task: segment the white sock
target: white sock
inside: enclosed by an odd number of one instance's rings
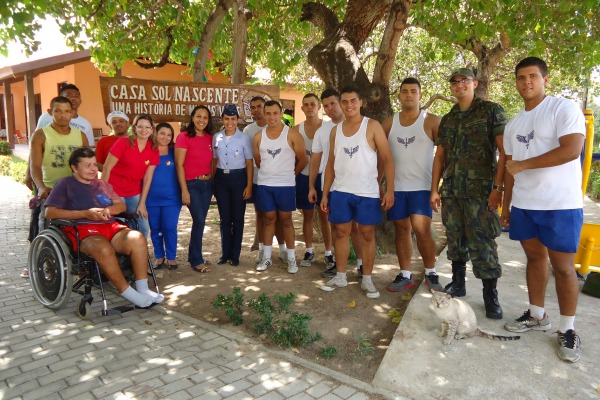
[[[405,270],[401,270],[401,272],[404,278],[410,279],[411,277],[411,271]],[[364,274],[363,277],[364,279]]]
[[[363,262],[362,264],[362,259],[357,259],[357,267],[358,267],[362,266]]]
[[[433,268],[425,268],[425,274],[428,275],[436,273],[435,267],[431,267]]]
[[[280,254],[282,254],[286,252],[287,250],[286,244],[284,242],[283,244],[279,244],[279,248]]]
[[[264,245],[263,248],[263,260],[270,260],[272,255],[272,246]]]
[[[336,276],[343,279],[343,280],[347,280],[346,272],[336,272]]]
[[[287,249],[287,252],[288,260],[295,260],[295,249]]]
[[[565,333],[569,330],[574,330],[574,324],[575,316],[566,316],[560,315],[559,326],[559,332],[564,333]]]
[[[263,243],[259,243],[259,251],[262,250],[264,250],[264,244]]]
[[[310,248],[306,248],[306,252],[311,253],[309,254],[314,254],[314,250],[311,246]]]
[[[140,293],[146,294],[153,298],[153,302],[156,303],[161,303],[166,298],[161,294],[159,294],[150,290],[148,286],[148,282],[146,278],[141,280],[136,280],[135,283],[136,290]]]
[[[370,275],[363,275],[363,279],[362,277],[363,283],[365,283],[366,284],[372,282],[372,276]]]
[[[332,251],[331,250],[327,250],[326,249],[325,254],[326,257],[332,255]]]
[[[130,286],[122,293],[121,292],[121,296],[126,299],[132,303],[136,306],[141,307],[147,307],[152,304],[154,299],[150,295],[143,293],[137,291]]]
[[[543,319],[543,318],[545,314],[545,309],[546,308],[533,305],[530,304],[529,308],[530,314],[533,318],[535,318],[539,320]]]

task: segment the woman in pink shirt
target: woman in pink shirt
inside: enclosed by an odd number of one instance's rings
[[[202,273],[211,271],[207,266],[208,262],[204,260],[202,253],[202,241],[205,222],[212,196],[212,174],[211,165],[213,156],[211,135],[213,130],[212,117],[208,108],[202,104],[194,108],[191,113],[190,122],[185,130],[180,133],[176,140],[175,149],[175,159],[177,174],[181,189],[182,204],[187,205],[193,220],[189,248],[188,260],[193,270]]]
[[[147,114],[139,114],[134,118],[132,126],[134,135],[118,139],[111,148],[103,168],[102,179],[112,185],[115,191],[123,200],[127,207],[126,212],[138,214],[138,229],[147,238],[149,231],[148,216],[145,204],[154,171],[159,162],[159,154],[152,139],[154,128],[151,116]]]

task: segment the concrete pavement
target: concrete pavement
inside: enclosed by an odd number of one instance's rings
[[[390,392],[296,357],[288,351],[282,352],[270,350],[253,340],[176,313],[167,313],[159,307],[145,311],[138,310],[118,316],[102,317],[98,293],[92,306],[92,318],[87,321],[80,320],[73,312],[80,296],[74,294],[64,308],[56,312],[43,307],[33,297],[28,281],[18,275],[27,262],[29,213],[27,189],[6,177],[0,176],[0,325],[0,400],[11,399],[281,399],[344,399],[403,398]],[[109,294],[110,305],[123,302],[114,294]]]
[[[599,399],[600,395],[600,299],[580,293],[575,326],[581,341],[582,356],[578,363],[562,362],[557,355],[557,336],[554,332],[558,329],[559,315],[554,279],[551,275],[546,292],[546,308],[553,326],[549,332],[533,331],[522,333],[520,341],[496,341],[477,337],[455,341],[445,347],[438,335],[441,323],[429,307],[431,296],[423,285],[415,294],[398,328],[372,383],[400,395],[421,399]],[[498,282],[499,299],[504,311],[504,320],[487,320],[483,303],[481,282],[473,276],[470,262],[467,269],[467,295],[463,298],[474,308],[480,328],[485,331],[501,335],[514,335],[503,328],[504,323],[521,315],[528,307],[527,289],[525,279],[525,258],[520,243],[508,240],[508,233],[503,233],[497,241],[504,276]],[[451,265],[444,250],[437,262],[442,284],[449,283],[451,276]],[[600,223],[600,207],[586,198],[584,216],[586,222]]]

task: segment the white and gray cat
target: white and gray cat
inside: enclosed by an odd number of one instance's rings
[[[447,345],[451,343],[453,339],[461,339],[476,336],[480,336],[488,339],[497,340],[518,340],[521,336],[504,336],[496,335],[484,332],[478,328],[476,315],[471,306],[465,301],[455,298],[444,292],[431,291],[433,295],[432,300],[433,310],[442,322],[442,327],[440,335],[444,339],[443,343]]]

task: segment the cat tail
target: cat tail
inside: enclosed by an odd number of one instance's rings
[[[491,334],[480,330],[481,329],[477,329],[476,334],[478,336],[489,339],[494,340],[508,341],[511,340],[519,340],[521,336],[507,336]]]

